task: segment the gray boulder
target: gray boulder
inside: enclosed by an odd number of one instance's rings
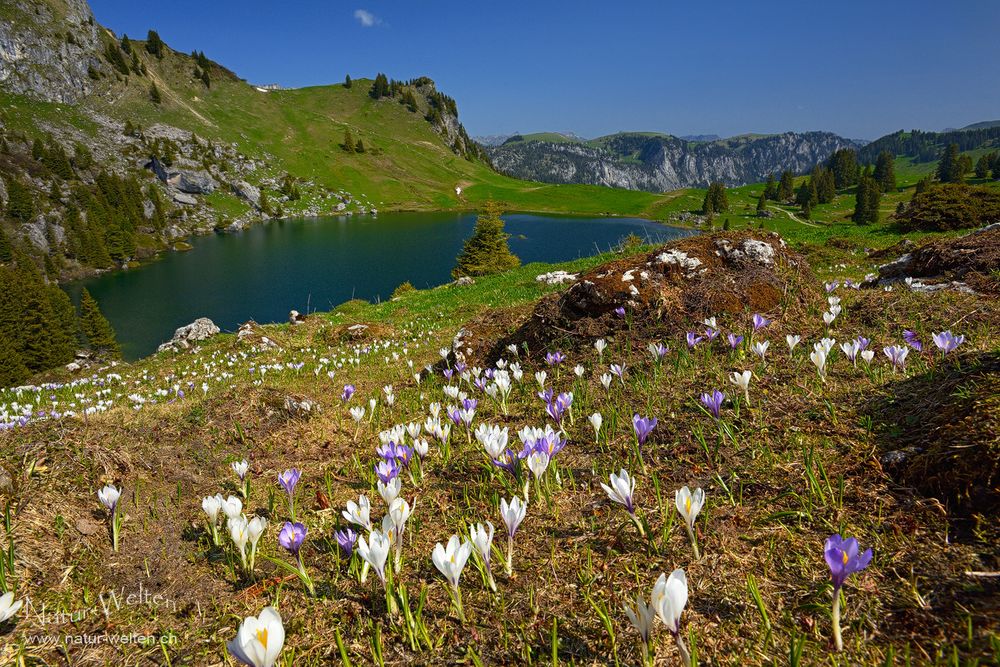
[[[220,329],[214,323],[211,319],[202,317],[191,323],[181,327],[176,330],[171,340],[159,346],[157,352],[169,351],[177,351],[190,348],[193,342],[201,341],[209,338],[219,333]]]
[[[180,204],[189,205],[195,205],[198,203],[196,198],[189,194],[184,193],[179,191],[175,191],[171,193],[173,201]]]
[[[49,246],[47,234],[47,222],[43,215],[39,215],[31,221],[23,224],[22,229],[24,236],[29,240],[31,244],[44,253],[49,253]]]
[[[170,175],[166,182],[175,187],[182,192],[190,194],[210,194],[216,189],[217,185],[216,181],[206,172],[202,171],[180,170]]]
[[[240,181],[232,185],[233,191],[236,196],[244,200],[249,202],[255,206],[259,206],[260,198],[260,189],[245,181]]]

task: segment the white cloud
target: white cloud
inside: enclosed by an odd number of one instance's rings
[[[365,9],[356,9],[353,15],[356,20],[364,27],[369,28],[381,24],[381,19]]]

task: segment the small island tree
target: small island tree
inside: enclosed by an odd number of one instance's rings
[[[86,339],[91,350],[96,353],[111,358],[117,358],[121,356],[121,352],[113,330],[110,324],[101,312],[97,302],[85,287],[81,293],[80,314],[80,327]]]
[[[477,219],[473,235],[467,239],[461,252],[458,256],[456,266],[451,273],[454,278],[490,275],[508,270],[520,265],[519,257],[511,253],[508,243],[509,235],[504,232],[504,222],[501,216],[503,211],[499,203],[489,200],[484,205]]]

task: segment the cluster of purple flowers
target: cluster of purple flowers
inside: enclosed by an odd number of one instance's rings
[[[549,388],[537,393],[538,397],[546,403],[546,413],[555,421],[557,425],[561,425],[563,418],[572,405],[574,395],[570,392],[565,392],[555,395],[553,389]]]
[[[567,440],[547,427],[545,430],[539,429],[527,429],[522,432],[522,447],[520,451],[516,452],[510,448],[506,448],[499,458],[493,460],[494,465],[506,471],[516,479],[521,479],[520,467],[521,462],[529,457],[532,453],[537,451],[546,455],[550,459],[560,452],[567,445]]]

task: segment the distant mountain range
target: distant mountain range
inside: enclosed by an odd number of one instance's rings
[[[733,186],[765,180],[769,174],[790,170],[796,173],[806,172],[841,148],[861,148],[866,142],[845,138],[829,132],[791,132],[769,135],[744,135],[723,139],[710,135],[679,137],[657,133],[624,132],[588,140],[566,133],[541,133],[490,138],[490,143],[484,144],[495,168],[505,174],[519,178],[551,183],[577,183],[658,192],[685,187],[702,187],[717,181]]]

